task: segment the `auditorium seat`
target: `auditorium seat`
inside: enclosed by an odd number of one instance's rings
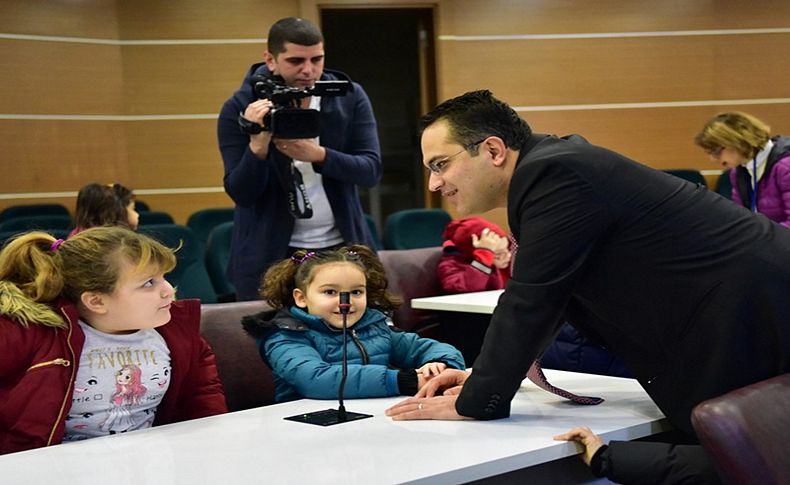
[[[138,225],[141,226],[145,225],[168,224],[174,224],[174,219],[169,213],[160,211],[138,211],[139,216]]]
[[[693,169],[668,169],[663,171],[672,175],[700,185],[704,187],[708,187],[706,181],[704,177],[700,171]]]
[[[72,221],[70,215],[30,215],[30,216],[10,218],[0,223],[0,231],[17,231],[22,232],[32,230],[52,230],[56,229],[61,230],[69,229],[72,225]]]
[[[208,237],[205,253],[205,265],[215,291],[217,295],[218,301],[234,301],[236,290],[227,277],[226,272],[230,253],[231,241],[234,223],[231,221],[222,223],[214,227]]]
[[[222,223],[233,221],[234,215],[234,208],[207,208],[196,211],[189,216],[186,225],[192,229],[200,240],[206,245],[210,234],[213,228]]]
[[[384,238],[384,249],[397,250],[442,246],[442,234],[447,224],[451,221],[451,217],[445,210],[437,208],[420,208],[418,209],[408,209],[395,212],[388,216],[385,223]]]
[[[155,224],[138,227],[139,232],[146,234],[158,240],[170,248],[178,248],[175,254],[177,259],[177,265],[175,269],[166,275],[166,279],[177,289],[177,298],[198,298],[204,303],[216,303],[216,295],[204,263],[204,252],[203,245],[188,226],[175,224]]]
[[[0,213],[0,222],[16,218],[43,215],[52,215],[69,216],[70,214],[67,208],[61,204],[22,204],[5,207]]]
[[[229,410],[234,411],[258,407],[274,403],[274,383],[271,371],[261,358],[255,340],[246,333],[241,324],[241,317],[262,311],[271,307],[262,301],[247,301],[227,303],[205,304],[201,305],[201,334],[212,348],[215,354],[219,376],[222,382]]]
[[[699,439],[724,483],[771,485],[786,484],[790,482],[790,459],[785,448],[790,427],[790,374],[784,374],[737,389],[718,397],[700,403],[692,411],[692,424]]]

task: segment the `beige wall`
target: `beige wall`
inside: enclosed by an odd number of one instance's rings
[[[232,40],[263,39],[272,21],[287,15],[300,15],[318,21],[318,2],[239,0],[230,4],[207,0],[61,1],[5,0],[0,13],[0,34],[97,39],[90,42],[0,37],[0,141],[3,155],[0,194],[74,191],[89,181],[117,181],[133,187],[154,209],[170,211],[180,223],[197,208],[233,205],[221,191],[222,165],[216,145],[214,117],[225,99],[237,88],[248,65],[259,60],[266,44]],[[719,111],[737,109],[750,112],[770,123],[774,133],[790,133],[790,90],[786,81],[790,72],[790,32],[746,33],[743,29],[787,29],[790,1],[767,0],[757,9],[735,0],[694,1],[560,0],[549,2],[492,0],[454,0],[368,3],[348,0],[322,6],[436,6],[438,99],[445,99],[473,89],[487,88],[516,108],[538,132],[565,134],[575,132],[654,167],[707,169],[712,181],[717,169],[691,141],[704,121]],[[0,206],[49,200],[0,198]],[[73,198],[57,196],[56,200],[73,207]],[[503,224],[505,216],[499,211],[490,217]],[[179,120],[154,119],[172,115],[187,116]],[[59,115],[43,120],[27,115]]]

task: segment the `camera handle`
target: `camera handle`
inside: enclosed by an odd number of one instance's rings
[[[257,123],[252,121],[245,118],[241,111],[237,120],[240,129],[243,133],[252,134],[259,134],[264,131],[268,131],[264,127]]]

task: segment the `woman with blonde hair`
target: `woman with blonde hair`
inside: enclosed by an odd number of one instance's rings
[[[771,137],[769,126],[754,116],[741,112],[725,112],[717,115],[709,121],[695,137],[695,143],[703,149],[713,161],[719,163],[725,169],[730,169],[729,177],[732,187],[732,200],[755,212],[761,213],[770,219],[790,228],[790,137],[782,136]]]

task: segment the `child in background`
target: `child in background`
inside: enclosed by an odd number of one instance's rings
[[[119,184],[105,184],[91,183],[80,189],[77,199],[75,215],[75,228],[69,236],[73,235],[81,231],[92,227],[107,226],[120,226],[135,230],[138,226],[139,215],[135,209],[135,196],[131,189]]]
[[[444,291],[450,293],[461,293],[502,289],[510,276],[510,261],[511,257],[510,242],[505,232],[497,225],[479,217],[470,217],[465,219],[453,220],[447,225],[442,236],[444,240],[443,247],[443,255],[438,264],[437,269],[440,282]]]
[[[386,290],[388,284],[383,266],[370,249],[360,244],[333,250],[315,252],[299,250],[290,258],[273,265],[263,277],[261,296],[275,309],[243,318],[244,329],[257,339],[262,358],[273,369],[276,399],[279,403],[300,398],[336,399],[342,371],[343,325],[339,305],[339,292],[349,292],[351,306],[347,318],[347,348],[348,376],[345,388],[345,398],[368,398],[401,395],[412,395],[430,379],[446,368],[464,369],[462,355],[449,345],[391,328],[383,311],[394,310],[400,302]]]
[[[510,242],[505,231],[495,224],[480,217],[470,217],[449,222],[443,233],[443,254],[437,265],[437,275],[443,290],[447,293],[462,293],[503,289],[510,277],[510,265],[511,259]],[[440,326],[441,340],[451,343],[461,351],[467,364],[471,365],[479,353],[490,319],[490,315],[460,312],[454,312],[444,318],[444,322]]]
[[[173,251],[145,236],[117,226],[88,229],[64,241],[42,232],[25,233],[7,244],[0,254],[0,430],[0,454],[139,429],[228,412],[211,349],[199,334],[200,304],[197,300],[174,301],[174,289],[163,277],[176,265]]]

